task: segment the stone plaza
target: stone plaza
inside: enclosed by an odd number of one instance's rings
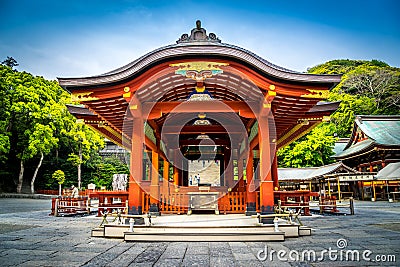
[[[398,266],[400,259],[400,203],[355,201],[355,216],[322,215],[304,216],[300,219],[306,225],[312,227],[312,236],[296,238],[288,238],[283,242],[151,242],[144,243],[126,242],[120,239],[108,239],[91,237],[91,229],[99,225],[102,219],[94,216],[57,217],[49,216],[51,204],[50,199],[0,198],[0,244],[1,266]],[[197,215],[203,220],[230,215]],[[347,251],[359,251],[359,260]],[[363,251],[371,251],[366,254],[368,261],[363,258]],[[332,250],[333,254],[328,256],[328,250]],[[312,255],[311,251],[316,252],[314,259]],[[302,252],[306,252],[305,257],[301,257]],[[181,215],[183,220],[188,215]]]

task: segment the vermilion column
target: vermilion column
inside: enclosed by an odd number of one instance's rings
[[[275,155],[274,147],[271,146],[270,133],[272,125],[270,125],[269,116],[271,116],[271,105],[265,102],[258,117],[258,138],[260,154],[260,164],[259,168],[260,180],[260,206],[261,214],[272,213],[274,212],[274,183],[272,179],[273,173],[277,174],[277,170],[272,170],[277,167],[273,163]]]
[[[143,192],[140,186],[140,183],[143,177],[143,152],[144,130],[144,121],[140,118],[133,118],[133,128],[131,148],[130,163],[130,176],[128,194],[129,192],[128,202],[129,210],[129,214],[142,214],[142,194]]]
[[[159,215],[159,199],[160,195],[159,178],[159,156],[157,152],[156,151],[152,151],[152,163],[151,174],[150,195],[150,206],[149,213],[152,215]]]
[[[179,186],[179,168],[178,168],[175,166],[174,165],[173,182],[175,186]]]
[[[245,211],[246,216],[255,215],[257,214],[256,209],[256,196],[255,187],[253,179],[253,151],[251,148],[249,151],[249,155],[247,160],[246,173],[247,182],[246,191],[246,213]]]
[[[272,178],[272,174],[271,149],[269,137],[269,131],[268,127],[259,128],[259,138],[260,160],[259,170],[260,174],[260,205],[261,213],[274,213],[274,184]],[[266,119],[259,123],[269,122]]]
[[[278,173],[277,156],[275,152],[275,154],[272,165],[271,169],[272,173],[272,176],[274,191],[276,187],[279,191],[280,185],[279,187]],[[271,148],[274,149],[276,148]]]

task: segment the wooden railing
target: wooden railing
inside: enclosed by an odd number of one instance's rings
[[[62,215],[67,215],[67,214],[71,215],[75,214],[84,213],[90,214],[90,209],[88,199],[89,198],[85,196],[81,196],[77,198],[68,197],[64,197],[60,197],[52,198],[52,204],[50,216],[51,215],[57,216]]]
[[[334,212],[338,212],[337,205],[336,196],[321,196],[319,199],[319,204],[320,212],[321,214],[327,211]]]
[[[37,194],[54,195],[59,195],[59,190],[51,190],[48,189],[44,190],[37,190],[36,192]],[[87,196],[92,193],[95,192],[99,192],[110,191],[108,190],[92,190],[86,189],[84,190],[79,190],[79,195],[82,196]],[[64,196],[68,196],[71,194],[72,190],[68,189],[63,189],[62,194]]]
[[[223,214],[232,213],[243,213],[246,209],[246,192],[230,192],[219,198],[218,202],[218,206],[220,213],[225,213]]]
[[[159,205],[159,211],[163,213],[184,214],[188,212],[189,204],[189,198],[187,192],[177,192],[179,193],[164,194],[160,194]],[[246,192],[229,192],[218,199],[218,206],[220,213],[227,214],[244,213],[246,210]],[[81,196],[90,195],[95,198],[101,198],[100,203],[101,201],[98,217],[102,211],[103,212],[105,208],[114,208],[113,204],[110,200],[106,202],[102,198],[103,193],[107,195],[114,192],[86,190],[81,192]],[[144,213],[148,213],[151,205],[150,198],[150,194],[143,191],[141,195],[142,211]],[[259,211],[260,209],[259,192],[256,192],[256,210]],[[115,192],[117,195],[111,197],[122,197],[119,195],[128,192]],[[128,197],[127,195],[121,198],[121,202],[125,203]],[[127,212],[126,208],[123,212]]]
[[[148,194],[144,192],[143,191],[141,196],[142,198],[142,212],[143,214],[149,212],[150,206],[150,194]]]
[[[98,216],[101,216],[106,212],[110,213],[119,211],[123,213],[128,213],[128,199],[129,195],[127,191],[91,191],[88,196],[91,199],[98,199],[98,207],[97,205],[98,212]],[[94,209],[97,206],[93,206]]]
[[[171,193],[173,194],[165,195],[161,194],[160,201],[160,211],[164,213],[175,213],[180,214],[187,213],[189,204],[188,201],[188,195],[184,193]]]
[[[159,208],[160,212],[165,213],[183,214],[188,212],[189,202],[188,193],[173,193],[171,194],[161,194],[159,201]],[[218,204],[220,213],[243,213],[246,208],[246,192],[229,192],[222,197],[218,199]],[[150,205],[150,195],[143,192],[142,197],[143,209],[143,213],[148,212]]]
[[[36,190],[37,194],[53,195],[57,195],[59,194],[59,190],[38,190],[37,191]]]

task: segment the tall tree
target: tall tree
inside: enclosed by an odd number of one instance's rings
[[[10,150],[10,138],[11,134],[10,129],[10,109],[9,111],[11,105],[10,92],[12,89],[7,86],[7,82],[6,77],[7,77],[7,73],[11,72],[11,69],[6,67],[0,67],[0,163],[7,160],[7,156]]]
[[[99,135],[82,123],[74,123],[68,133],[70,138],[68,139],[70,148],[73,152],[69,155],[68,159],[73,165],[77,167],[78,177],[78,188],[81,189],[82,174],[81,173],[81,167],[83,163],[87,162],[87,161],[93,153],[104,147],[104,139]]]
[[[379,114],[383,115],[396,114],[400,114],[400,69],[391,67],[384,62],[376,60],[367,61],[361,60],[350,60],[333,60],[308,69],[308,73],[321,74],[343,74],[342,81],[334,88],[331,91],[328,101],[342,101],[337,111],[331,115],[331,122],[323,124],[311,131],[308,135],[286,147],[278,151],[279,166],[292,167],[320,166],[331,162],[332,148],[335,140],[334,136],[344,137],[348,137],[351,133],[354,122],[355,115],[370,115]]]
[[[27,151],[28,155],[32,158],[39,154],[40,158],[38,163],[36,167],[32,178],[30,184],[32,195],[35,191],[34,184],[40,167],[41,167],[43,161],[44,155],[49,153],[54,146],[58,143],[58,139],[54,135],[54,130],[48,125],[44,125],[37,122],[34,126],[33,131],[29,134],[28,147]]]
[[[19,161],[20,166],[17,184],[17,193],[21,192],[24,176],[26,161],[38,158],[38,162],[30,182],[32,194],[34,191],[34,184],[39,170],[42,164],[44,156],[50,152],[59,143],[55,133],[62,127],[64,115],[67,111],[62,99],[63,91],[56,82],[46,80],[42,77],[37,77],[25,72],[14,71],[9,67],[2,65],[0,66],[1,78],[1,92],[2,98],[0,103],[2,107],[1,113],[2,117],[0,123],[0,127],[3,127],[5,131],[2,136],[9,137],[9,148],[15,155]],[[6,152],[7,146],[6,138],[0,138],[2,142],[0,146]]]

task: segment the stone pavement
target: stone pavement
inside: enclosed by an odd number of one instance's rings
[[[288,238],[283,242],[195,242],[129,243],[115,239],[93,238],[90,235],[91,228],[97,226],[101,219],[93,216],[79,217],[56,217],[48,216],[50,209],[50,200],[36,199],[10,199],[0,198],[0,266],[381,266],[400,266],[400,203],[376,202],[356,202],[356,216],[315,216],[302,218],[303,223],[313,228],[313,235],[309,237]],[[362,253],[367,250],[371,251],[367,258],[373,259],[377,256],[385,258],[395,255],[397,262],[369,262],[362,259]],[[360,261],[345,261],[346,257],[352,260],[351,250],[360,252]],[[292,259],[299,255],[298,260],[288,260],[290,255]],[[261,260],[256,257],[262,249]],[[314,261],[312,251],[317,253]],[[328,252],[331,247],[331,254],[329,258]],[[266,254],[268,259],[262,259]],[[338,249],[337,242],[340,239]]]

